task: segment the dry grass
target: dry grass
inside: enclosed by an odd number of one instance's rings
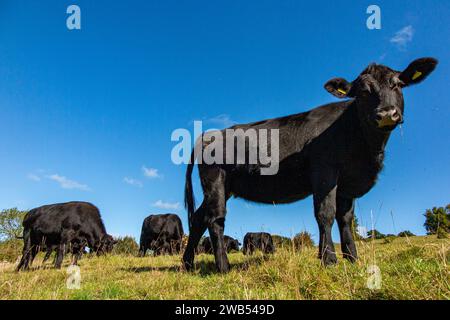
[[[275,256],[267,257],[258,254],[252,257],[245,257],[240,253],[230,254],[232,271],[226,275],[216,274],[214,270],[213,257],[204,255],[197,258],[197,268],[195,272],[189,273],[180,270],[180,257],[151,257],[141,258],[126,256],[114,256],[85,258],[80,261],[82,281],[80,290],[70,290],[66,288],[66,269],[54,270],[48,265],[42,267],[38,260],[34,271],[15,273],[13,264],[0,264],[0,299],[450,299],[449,240],[439,240],[434,237],[415,237],[413,238],[397,238],[392,243],[374,242],[360,242],[358,246],[360,258],[356,264],[351,264],[341,258],[337,266],[324,268],[316,258],[316,248],[306,249],[301,252],[295,252],[290,248],[279,249]],[[367,289],[368,267],[375,264],[381,269],[382,285],[380,290],[371,290]]]

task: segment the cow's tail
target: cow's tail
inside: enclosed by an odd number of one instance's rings
[[[188,165],[186,173],[185,192],[184,198],[185,208],[187,209],[188,213],[188,218],[189,230],[191,234],[192,224],[192,217],[195,211],[195,199],[193,191],[192,180],[192,175],[195,162],[195,153],[193,149],[191,156],[190,162]]]

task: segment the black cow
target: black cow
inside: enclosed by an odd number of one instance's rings
[[[141,233],[140,242],[140,249],[139,253],[141,257],[145,256],[146,250],[153,250],[155,255],[158,255],[166,253],[171,254],[177,254],[181,252],[182,240],[184,233],[181,220],[176,214],[164,214],[162,215],[151,215],[144,220]]]
[[[271,254],[275,253],[275,246],[273,242],[272,236],[268,233],[247,233],[244,238],[243,251],[244,255],[252,255],[256,249],[260,249],[264,254]]]
[[[98,254],[109,252],[114,244],[113,238],[107,234],[102,220],[98,208],[89,203],[83,202],[71,202],[67,203],[48,205],[33,209],[28,212],[23,221],[23,225],[24,229],[23,234],[24,243],[23,254],[17,270],[27,270],[42,247],[49,249],[57,248],[57,254],[55,262],[55,267],[60,269],[63,259],[68,246],[73,253],[75,265],[85,246]]]
[[[338,223],[344,257],[352,261],[358,258],[351,231],[354,212],[354,199],[364,196],[375,184],[383,165],[385,147],[392,131],[403,122],[404,104],[402,88],[422,82],[435,68],[438,61],[432,58],[422,58],[413,62],[401,73],[385,66],[373,64],[368,67],[351,83],[341,78],[332,79],[325,84],[325,89],[338,98],[352,98],[346,101],[328,104],[306,112],[244,125],[236,125],[230,129],[246,132],[253,128],[261,136],[262,130],[279,129],[278,172],[273,175],[262,175],[261,171],[270,167],[258,159],[257,164],[248,164],[249,152],[264,146],[245,143],[245,165],[235,161],[239,150],[235,144],[233,158],[226,151],[227,134],[225,130],[219,132],[223,138],[223,159],[235,160],[222,163],[202,161],[198,166],[204,199],[200,207],[196,211],[192,185],[192,174],[195,160],[199,160],[194,151],[187,169],[185,189],[185,204],[188,211],[190,234],[183,260],[186,269],[193,268],[194,252],[200,238],[207,228],[214,244],[216,265],[220,272],[229,271],[229,265],[224,244],[224,231],[227,201],[233,196],[260,203],[273,204],[291,203],[313,195],[315,216],[320,230],[319,256],[326,266],[337,262],[331,231],[335,218]],[[199,139],[194,150],[205,150],[215,139]],[[274,150],[270,142],[266,150]],[[219,147],[214,153],[221,152]],[[205,134],[209,138],[213,133]]]
[[[229,253],[233,251],[239,251],[240,244],[238,240],[233,238],[226,235],[224,237],[224,241],[227,253]],[[210,237],[205,237],[207,238],[204,238],[201,244],[199,244],[198,252],[209,254],[213,254],[213,250],[211,241]]]

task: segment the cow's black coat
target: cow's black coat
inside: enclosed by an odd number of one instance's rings
[[[402,88],[423,81],[435,68],[438,60],[431,58],[423,58],[412,62],[404,72],[395,71],[385,66],[373,64],[364,70],[352,84],[341,78],[331,79],[324,88],[338,98],[353,98],[343,102],[327,104],[307,112],[234,127],[231,129],[279,129],[279,170],[276,175],[268,176],[259,175],[262,165],[198,164],[199,173],[204,196],[201,206],[195,211],[192,183],[192,175],[195,158],[193,153],[186,175],[185,203],[188,210],[190,231],[189,241],[183,258],[185,269],[192,269],[195,249],[202,235],[208,229],[212,240],[217,268],[222,272],[229,271],[229,266],[224,243],[224,231],[227,201],[232,195],[251,201],[270,204],[291,203],[313,195],[314,201],[314,210],[320,233],[319,256],[326,265],[336,263],[337,259],[331,235],[332,226],[336,218],[340,230],[342,250],[345,258],[355,261],[357,254],[351,230],[354,213],[354,199],[364,196],[375,184],[379,173],[383,168],[384,153],[391,131],[403,122],[404,104]],[[209,142],[203,141],[201,147],[206,147]],[[249,147],[246,143],[247,159]],[[225,142],[227,136],[222,132]]]
[[[273,242],[272,236],[268,233],[260,232],[262,233],[247,233],[244,238],[243,252],[246,256],[247,254],[252,255],[257,248],[266,254],[273,254],[275,251],[275,246]]]
[[[147,250],[153,250],[155,255],[159,255],[163,253],[167,253],[172,254],[181,252],[182,240],[184,233],[181,220],[176,214],[164,214],[162,215],[151,215],[144,220],[142,227],[140,241],[140,256],[144,256]]]
[[[226,235],[224,237],[224,242],[227,253],[229,253],[233,251],[239,251],[239,248],[240,244],[238,240],[233,238]],[[213,254],[213,249],[210,237],[206,237],[206,239],[205,237],[200,245],[199,243],[198,249],[197,249],[199,253]]]
[[[86,246],[85,243],[78,243],[74,239],[65,249],[65,254],[71,253],[72,255],[72,261],[75,265],[79,259],[81,259],[82,255],[87,253],[85,249]],[[41,247],[41,251],[46,252],[46,253],[42,262],[43,264],[50,258],[51,254],[55,251],[57,255],[59,245],[55,245],[47,246],[45,245]],[[56,262],[56,258],[57,256],[55,256],[54,264]]]
[[[75,263],[83,251],[85,246],[88,246],[91,250],[99,254],[109,252],[112,248],[114,241],[112,237],[106,233],[106,230],[97,207],[89,203],[83,202],[71,202],[67,203],[48,205],[33,209],[28,212],[23,221],[23,225],[24,229],[23,234],[24,243],[23,254],[17,270],[24,270],[28,269],[40,249],[44,247],[50,250],[57,248],[57,256],[55,262],[55,267],[60,268],[63,260],[65,251],[70,249],[75,257]]]

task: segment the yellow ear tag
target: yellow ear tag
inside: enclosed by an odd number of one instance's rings
[[[422,76],[423,73],[419,71],[415,71],[417,72],[413,75],[412,80],[416,80],[417,79],[421,76]]]
[[[338,88],[340,89],[337,89],[337,91],[345,95],[348,93],[342,89]]]

